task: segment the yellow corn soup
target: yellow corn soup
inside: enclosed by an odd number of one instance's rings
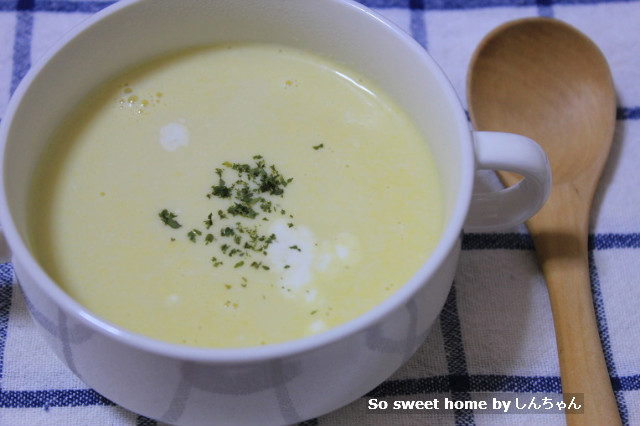
[[[348,321],[374,307],[403,285],[423,265],[439,238],[443,221],[440,188],[435,165],[427,144],[407,115],[371,82],[355,72],[323,58],[282,46],[246,44],[193,49],[151,61],[118,76],[84,99],[53,136],[34,179],[30,211],[31,242],[42,266],[75,300],[112,323],[141,334],[175,343],[206,347],[242,347],[276,343],[311,335]]]

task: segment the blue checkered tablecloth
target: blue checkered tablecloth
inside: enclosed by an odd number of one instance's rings
[[[362,0],[364,4],[385,15],[416,38],[442,66],[466,106],[465,85],[466,71],[474,48],[491,29],[506,21],[527,16],[546,16],[564,20],[587,34],[601,47],[611,66],[618,95],[617,126],[613,148],[593,207],[589,256],[593,292],[606,359],[624,424],[640,426],[640,308],[640,131],[640,1],[576,0],[472,0]],[[514,393],[521,395],[560,394],[561,387],[551,312],[545,286],[527,230],[522,226],[504,233],[465,234],[458,271],[446,305],[425,344],[393,377],[357,401],[333,413],[303,423],[307,425],[565,425],[564,415],[535,412],[508,415],[471,410],[409,411],[379,413],[368,409],[369,398],[396,398],[406,400],[424,400],[436,397],[468,400],[485,393]],[[34,328],[14,278],[10,263],[0,265],[0,426],[155,425],[159,424],[119,407],[86,386],[57,360]],[[15,88],[29,68],[56,39],[79,22],[113,2],[104,0],[0,0],[0,120]],[[498,182],[492,173],[479,175],[478,186],[495,186]]]

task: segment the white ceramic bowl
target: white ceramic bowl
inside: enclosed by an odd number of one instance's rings
[[[83,381],[114,402],[143,415],[169,423],[195,425],[291,424],[330,412],[364,395],[392,374],[421,346],[443,305],[452,283],[460,248],[460,237],[466,222],[470,229],[492,229],[519,224],[539,209],[548,195],[551,174],[543,151],[533,142],[520,136],[472,132],[454,90],[437,65],[413,39],[386,20],[357,3],[345,0],[123,0],[101,11],[63,39],[41,62],[32,68],[15,93],[0,126],[2,180],[0,187],[0,221],[11,252],[13,265],[32,316],[55,352]],[[247,349],[200,349],[161,342],[115,327],[74,301],[43,270],[28,249],[26,213],[28,193],[34,168],[53,130],[80,99],[106,79],[132,65],[170,51],[196,45],[253,40],[290,45],[327,56],[371,77],[409,112],[431,145],[443,184],[446,226],[433,255],[400,290],[369,312],[348,323],[315,336],[281,344]],[[472,196],[475,170],[496,167],[512,170],[526,176],[519,186],[495,193]]]

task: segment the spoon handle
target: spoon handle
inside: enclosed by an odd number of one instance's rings
[[[611,426],[620,425],[621,421],[602,349],[601,341],[596,320],[591,288],[588,254],[588,215],[575,213],[586,209],[553,209],[560,203],[548,203],[547,207],[532,219],[528,223],[547,284],[555,327],[563,392],[584,394],[584,414],[573,414],[567,410],[567,426]],[[556,188],[552,196],[563,197],[565,203],[572,201],[578,204],[584,200],[579,199],[580,195],[571,186]]]

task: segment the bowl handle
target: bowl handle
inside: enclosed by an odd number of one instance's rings
[[[474,193],[464,228],[465,232],[494,231],[513,227],[522,224],[541,209],[549,195],[552,181],[550,164],[544,150],[534,141],[526,137],[509,133],[477,131],[473,132],[475,148],[476,170],[486,169],[508,171],[516,173],[524,178],[514,185],[494,192]]]

